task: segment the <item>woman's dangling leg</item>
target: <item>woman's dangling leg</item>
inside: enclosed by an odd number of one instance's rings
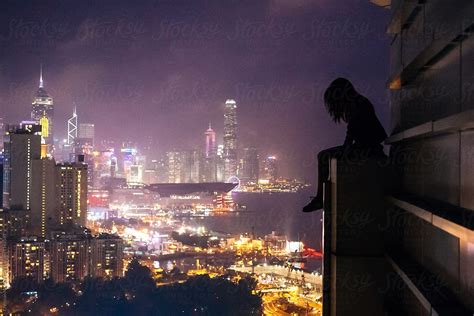
[[[318,210],[323,208],[323,186],[324,182],[328,180],[329,176],[329,166],[331,158],[340,158],[344,152],[344,147],[338,146],[321,151],[318,155],[318,181],[317,194],[310,203],[303,208],[303,212],[309,212]]]

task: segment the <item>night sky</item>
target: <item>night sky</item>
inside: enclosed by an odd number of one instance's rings
[[[342,144],[346,127],[332,124],[324,108],[321,95],[331,80],[339,76],[346,76],[372,101],[381,120],[388,126],[388,100],[385,85],[387,79],[389,37],[384,33],[389,13],[365,0],[230,0],[205,1],[195,0],[143,1],[96,0],[92,1],[2,1],[0,6],[0,114],[7,123],[28,119],[33,95],[38,85],[40,63],[44,66],[45,89],[53,96],[55,104],[55,135],[63,138],[66,134],[66,120],[76,104],[80,121],[96,123],[96,135],[99,139],[130,140],[144,146],[151,140],[156,154],[175,148],[193,148],[204,144],[204,133],[210,120],[221,144],[223,124],[223,105],[226,99],[233,98],[238,102],[239,147],[256,145],[262,154],[275,154],[280,160],[283,174],[314,182],[316,174],[315,154],[322,148]]]

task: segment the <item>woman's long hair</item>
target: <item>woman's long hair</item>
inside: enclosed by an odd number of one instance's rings
[[[356,100],[360,96],[350,81],[344,78],[336,78],[330,85],[326,90],[324,96],[324,100],[326,108],[330,115],[336,123],[340,122],[342,118],[342,120],[347,121],[354,107]]]

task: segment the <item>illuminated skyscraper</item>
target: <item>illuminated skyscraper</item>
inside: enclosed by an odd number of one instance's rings
[[[206,158],[213,158],[217,154],[216,139],[216,135],[215,131],[211,128],[211,123],[209,123],[209,128],[205,131],[206,145],[205,152]]]
[[[10,240],[8,245],[10,273],[9,278],[10,284],[15,277],[30,277],[34,280],[40,283],[44,280],[45,273],[44,266],[45,242],[35,237],[23,237],[14,240]]]
[[[39,159],[32,160],[32,172],[33,176],[32,180],[32,190],[31,199],[32,199],[30,216],[32,225],[28,233],[46,238],[53,227],[57,224],[56,219],[56,194],[55,175],[56,167],[54,159],[46,157]]]
[[[60,225],[74,225],[85,226],[87,213],[87,164],[84,163],[82,155],[79,155],[77,161],[72,163],[62,163],[56,165],[56,177],[57,193],[58,217]]]
[[[89,155],[92,153],[94,144],[95,125],[88,123],[79,123],[77,133],[76,143],[75,145],[76,149],[76,153]]]
[[[0,117],[0,154],[3,150],[4,146],[4,136],[5,132],[4,127],[4,122],[2,117]]]
[[[92,167],[93,171],[92,184],[93,187],[97,187],[100,185],[101,179],[114,176],[116,164],[111,163],[115,157],[114,156],[115,152],[113,148],[109,148],[101,151],[94,151],[92,154]],[[88,175],[91,168],[91,164],[88,164]],[[91,178],[90,175],[87,177]]]
[[[224,163],[224,181],[227,181],[231,176],[236,176],[237,172],[237,110],[237,106],[236,101],[232,99],[228,99],[225,103],[224,116],[224,151],[223,155]]]
[[[120,150],[118,163],[120,168],[118,170],[120,175],[125,178],[128,183],[143,183],[143,171],[145,167],[146,156],[141,155],[135,144],[128,142],[122,144],[123,147]]]
[[[89,269],[90,252],[89,249],[89,236],[83,233],[65,232],[57,235],[52,239],[50,246],[50,266],[52,279],[56,282],[79,281],[88,275]]]
[[[263,162],[263,166],[262,171],[264,179],[271,181],[269,182],[273,182],[278,179],[278,175],[277,158],[274,156],[268,156]]]
[[[203,156],[202,151],[194,150],[190,150],[186,158],[187,160],[185,168],[186,180],[190,183],[196,183],[201,182],[202,176],[203,166],[202,161],[203,163]]]
[[[4,293],[8,284],[8,268],[7,257],[8,259],[7,252],[7,233],[6,218],[5,213],[3,209],[3,157],[4,156],[0,155],[0,293]]]
[[[216,137],[216,133],[212,128],[210,123],[208,128],[205,133],[205,154],[203,168],[203,182],[215,182],[217,179],[217,154]]]
[[[242,168],[239,175],[240,180],[245,183],[257,183],[259,176],[259,161],[258,152],[255,147],[247,147],[249,148],[244,148],[243,153],[242,164]]]
[[[167,157],[163,156],[158,160],[156,161],[155,165],[155,169],[157,172],[158,179],[157,180],[158,183],[165,183],[169,182],[168,168]]]
[[[168,183],[186,183],[186,167],[187,153],[180,151],[171,151],[166,153],[167,158],[168,176]]]
[[[42,73],[42,67],[40,71],[40,76],[39,87],[32,103],[31,119],[38,124],[42,126],[41,134],[45,141],[45,144],[48,145],[48,151],[52,151],[53,141],[53,123],[54,111],[53,98],[48,94],[44,88],[44,85]]]
[[[68,119],[67,130],[68,133],[67,138],[67,144],[71,146],[75,144],[76,139],[78,135],[78,125],[76,109],[74,106],[73,114],[72,117]]]
[[[3,189],[4,185],[3,181],[4,159],[3,155],[0,154],[0,212],[3,208]]]
[[[79,124],[78,137],[81,138],[85,138],[93,140],[95,135],[95,125],[91,123],[81,123]]]
[[[8,209],[21,210],[28,210],[31,208],[32,180],[33,176],[32,169],[32,161],[41,158],[41,138],[39,125],[24,125],[22,126],[10,126],[5,136],[4,161],[3,186],[3,207]]]
[[[223,182],[228,179],[224,179],[224,160],[223,156],[224,152],[224,146],[222,145],[218,145],[217,149],[216,166],[216,182]]]
[[[91,240],[91,272],[92,276],[97,277],[109,278],[116,277],[123,277],[123,241],[118,235],[102,234]]]

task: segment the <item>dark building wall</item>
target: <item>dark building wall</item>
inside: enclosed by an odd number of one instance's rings
[[[415,0],[381,1],[371,0],[383,5],[391,3],[391,20],[388,26],[388,34],[392,38],[389,83],[391,94],[391,136],[387,139],[390,149],[390,176],[380,183],[390,183],[385,194],[373,193],[366,204],[353,200],[353,196],[365,196],[377,180],[370,177],[367,170],[361,171],[360,184],[356,185],[357,173],[346,171],[354,169],[354,165],[332,160],[329,205],[325,205],[324,226],[324,280],[323,301],[324,315],[369,315],[368,311],[381,302],[380,295],[384,296],[384,307],[386,315],[472,315],[474,311],[474,162],[474,34],[474,2],[470,0],[444,1],[427,1]],[[379,214],[370,206],[380,198],[384,194],[388,202],[385,207],[377,207],[378,211],[385,210],[386,219],[385,224],[373,226],[383,228],[384,242],[378,257],[383,255],[387,263],[386,268],[369,261],[362,252],[380,245],[378,238],[367,238],[371,232],[361,225],[345,226],[345,219],[356,215],[358,207],[369,214]],[[360,284],[349,289],[343,281],[345,276],[372,278],[375,284],[379,282],[378,268],[385,269],[381,285],[371,292]],[[348,256],[344,250],[356,241],[362,247]],[[365,271],[356,265],[359,258],[372,268]],[[365,293],[366,300],[353,296]],[[349,231],[352,238],[342,239]]]
[[[387,30],[392,38],[390,63],[391,113],[391,136],[388,141],[399,175],[398,191],[415,197],[421,207],[414,207],[413,202],[405,203],[403,197],[398,199],[396,205],[403,219],[398,225],[397,232],[399,239],[391,246],[407,254],[414,263],[435,274],[460,303],[474,311],[474,235],[471,224],[474,207],[474,134],[470,129],[474,126],[474,15],[474,2],[466,0],[453,1],[391,1],[392,20]],[[426,314],[426,308],[419,297],[408,294],[406,310],[420,310],[419,314]]]

